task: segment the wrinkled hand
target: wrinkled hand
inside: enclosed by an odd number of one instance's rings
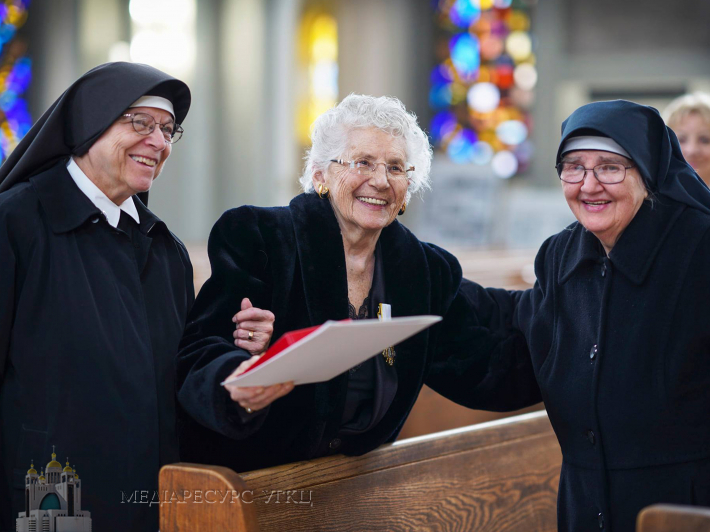
[[[247,351],[252,355],[260,355],[268,348],[273,332],[273,324],[275,320],[275,316],[272,312],[253,307],[249,299],[245,297],[241,303],[241,310],[233,316],[232,321],[236,324],[236,328],[233,334],[235,347],[236,346]],[[253,333],[251,340],[249,337],[250,332]]]
[[[287,394],[293,390],[294,386],[294,382],[289,382],[268,386],[240,387],[233,384],[226,384],[225,387],[228,391],[232,400],[238,403],[243,408],[253,411],[257,411],[263,409],[277,399]],[[242,362],[232,374],[227,379],[231,379],[241,374],[259,360],[260,356],[253,356],[248,360]]]

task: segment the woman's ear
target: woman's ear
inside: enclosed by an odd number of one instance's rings
[[[318,185],[321,184],[325,185],[325,180],[323,172],[319,170],[315,172],[314,173],[312,178],[313,182],[314,188],[316,191],[318,189]]]

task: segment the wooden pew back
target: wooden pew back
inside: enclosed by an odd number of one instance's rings
[[[398,442],[359,457],[334,456],[245,473],[240,476],[227,469],[181,464],[164,467],[159,478],[165,500],[161,506],[161,532],[173,532],[189,530],[258,531],[376,530],[391,531],[406,530],[528,532],[556,530],[556,499],[561,457],[560,449],[545,412],[537,412],[516,417]],[[231,490],[238,493],[219,503],[219,498]],[[195,502],[195,492],[199,490],[201,502]],[[217,502],[204,503],[205,497]],[[216,493],[205,496],[210,489]]]
[[[636,532],[706,532],[710,531],[710,508],[702,507],[696,507],[681,505],[661,504],[657,504],[645,508],[638,514]]]

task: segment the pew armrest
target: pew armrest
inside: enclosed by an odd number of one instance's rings
[[[258,527],[256,513],[253,507],[252,493],[237,473],[225,467],[183,463],[162,466],[159,477],[160,495],[160,532],[177,532],[191,530],[217,530],[227,532],[258,532]]]
[[[645,508],[638,514],[636,529],[637,532],[674,532],[678,531],[691,532],[707,532],[710,528],[710,508],[680,505],[664,504],[655,504]]]

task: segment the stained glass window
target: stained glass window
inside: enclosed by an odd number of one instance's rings
[[[305,12],[300,23],[298,40],[299,44],[299,65],[304,81],[301,88],[301,96],[297,109],[297,137],[301,145],[308,145],[311,126],[317,117],[337,104],[338,92],[338,31],[335,16],[329,9],[327,3],[315,2]]]
[[[429,128],[436,147],[455,162],[490,165],[497,176],[507,178],[525,170],[532,156],[532,146],[528,138],[532,127],[530,113],[537,77],[533,42],[530,32],[530,10],[534,0],[440,0],[433,3],[437,19],[436,53],[437,63],[431,74],[429,101],[435,113]]]
[[[9,154],[31,127],[32,121],[29,111],[25,94],[31,82],[31,62],[27,54],[27,45],[25,41],[17,36],[17,31],[26,23],[29,0],[6,0],[0,4],[0,162],[5,160]]]

